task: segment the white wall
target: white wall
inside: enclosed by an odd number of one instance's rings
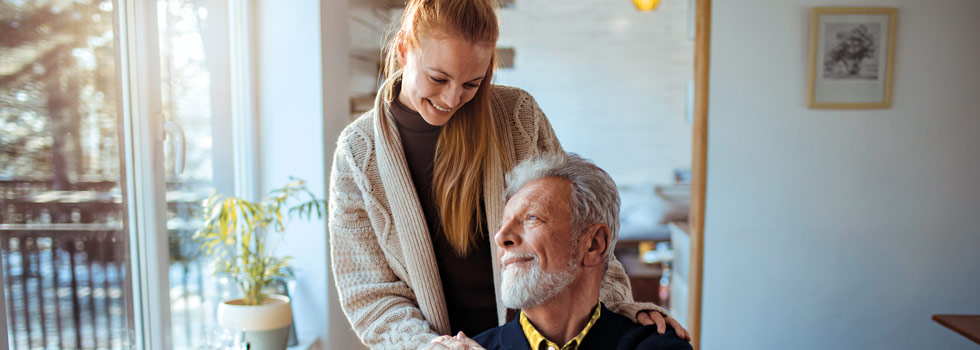
[[[693,40],[688,38],[689,0],[664,0],[655,12],[638,12],[629,0],[572,0],[557,2],[550,0],[517,0],[513,8],[498,10],[501,32],[497,47],[514,47],[515,53],[514,69],[500,69],[494,79],[496,83],[521,87],[531,93],[548,117],[565,149],[592,159],[611,174],[619,185],[637,185],[651,183],[673,183],[672,172],[678,168],[691,168],[691,126],[685,119],[687,82],[693,77]]]
[[[930,320],[932,313],[980,313],[980,112],[976,109],[980,82],[980,0],[907,1],[866,0],[859,5],[899,7],[895,61],[893,108],[881,110],[811,110],[806,108],[806,81],[809,8],[840,5],[842,1],[716,0],[712,12],[708,163],[702,339],[704,349],[975,349],[977,345]]]
[[[286,1],[258,0],[256,9],[257,25],[257,54],[258,76],[255,82],[257,87],[259,132],[259,168],[262,193],[283,186],[290,176],[306,179],[310,190],[326,198],[330,165],[336,140],[347,120],[347,73],[348,69],[347,46],[347,1]],[[330,349],[354,349],[360,345],[339,307],[328,260],[327,226],[325,219],[313,222],[294,221],[289,224],[278,252],[292,256],[297,278],[292,291],[294,317],[301,340],[317,337]]]

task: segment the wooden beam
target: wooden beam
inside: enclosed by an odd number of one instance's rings
[[[706,179],[707,136],[708,126],[708,95],[709,71],[711,0],[696,0],[694,76],[695,85],[694,100],[693,150],[690,219],[690,228],[691,246],[689,280],[688,315],[687,325],[692,337],[692,344],[695,350],[700,349],[701,329],[701,312],[703,268]]]

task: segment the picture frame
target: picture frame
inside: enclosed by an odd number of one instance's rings
[[[808,97],[808,107],[812,109],[866,109],[891,107],[897,8],[877,7],[816,7],[811,10]]]

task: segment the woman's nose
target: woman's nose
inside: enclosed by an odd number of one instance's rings
[[[441,98],[444,105],[439,107],[454,108],[458,107],[461,97],[463,90],[461,86],[455,87],[450,87],[444,90]]]

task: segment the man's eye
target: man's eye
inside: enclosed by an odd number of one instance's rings
[[[526,220],[529,221],[533,221],[538,219],[538,217],[534,215],[527,215]]]

